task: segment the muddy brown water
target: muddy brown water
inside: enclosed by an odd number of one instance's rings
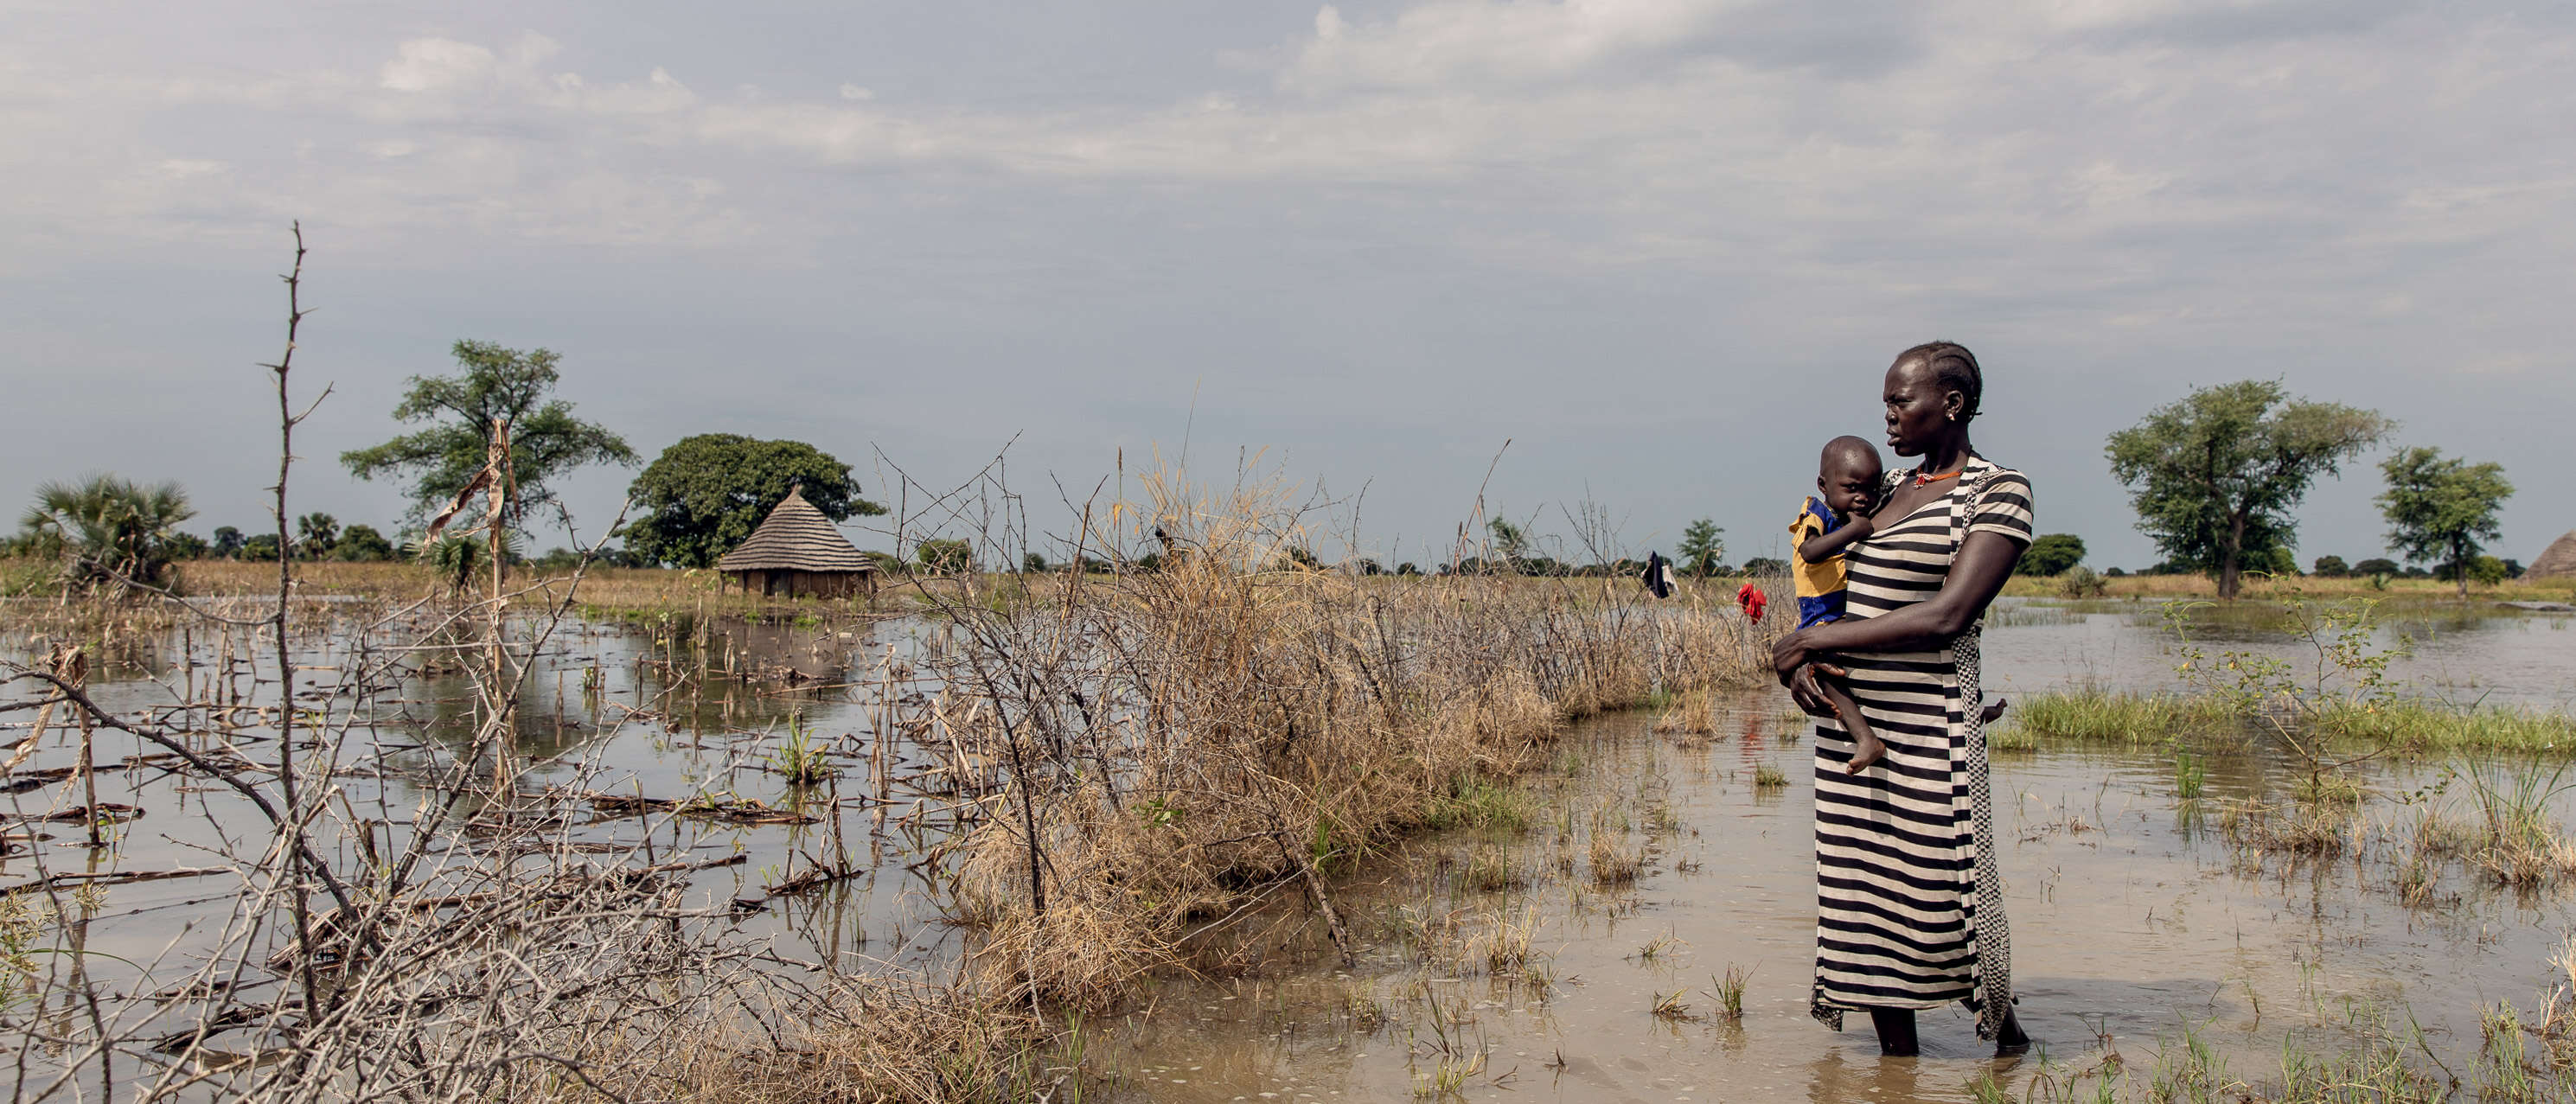
[[[2251,1081],[2277,1075],[2284,1040],[2323,1051],[2351,1041],[2354,1016],[2413,1014],[2434,1049],[2460,1062],[2477,1048],[2480,1008],[2508,1000],[2528,1009],[2552,982],[2551,957],[2571,927],[2566,893],[2514,893],[2454,864],[2441,875],[2435,907],[2401,906],[2384,860],[2250,861],[2227,842],[2208,811],[2224,798],[2285,792],[2299,768],[2258,754],[2212,758],[2202,801],[2179,801],[2170,758],[2138,752],[2002,756],[1995,779],[2020,1017],[2037,1044],[2024,1056],[1997,1059],[1958,1006],[1922,1013],[1922,1057],[1882,1058],[1862,1016],[1833,1033],[1807,1014],[1814,918],[1810,745],[1767,713],[1768,697],[1738,701],[1717,742],[1694,747],[1652,734],[1635,715],[1592,722],[1567,739],[1585,765],[1542,784],[1541,824],[1524,833],[1459,832],[1421,841],[1344,883],[1345,907],[1373,924],[1376,938],[1352,970],[1318,946],[1309,962],[1247,978],[1166,987],[1155,1016],[1108,1024],[1092,1054],[1114,1067],[1119,1100],[1204,1101],[1442,1099],[1584,1101],[1968,1101],[1971,1083],[1989,1075],[2019,1100],[2034,1069],[2091,1067],[2112,1051],[2142,1068],[2190,1029]],[[1651,859],[1632,890],[1601,890],[1578,869],[1550,874],[1551,809],[1591,810],[1625,804]],[[1538,987],[1416,951],[1400,933],[1422,915],[1458,917],[1465,936],[1534,914],[1551,984]],[[1530,874],[1527,888],[1486,892],[1460,883],[1479,855],[1499,849]],[[1732,967],[1749,971],[1739,1022],[1716,1014],[1718,979]],[[1429,1091],[1447,1054],[1478,1070],[1453,1092]],[[1387,1003],[1383,1026],[1352,1012],[1354,991]],[[1788,785],[1760,790],[1752,781],[1761,764],[1780,764]],[[1678,990],[1685,1016],[1657,1017],[1654,1004]],[[1677,823],[1655,832],[1643,810],[1661,805]],[[2413,783],[2420,770],[2379,772],[2382,786]],[[1451,1024],[1431,1028],[1434,1002]]]
[[[1570,769],[1537,778],[1530,830],[1431,836],[1342,874],[1339,892],[1358,935],[1358,963],[1343,969],[1298,908],[1256,916],[1272,935],[1259,961],[1207,982],[1162,982],[1139,1012],[1085,1026],[1089,1098],[1184,1101],[1405,1099],[1449,1068],[1473,1068],[1445,1098],[1569,1100],[1955,1100],[1989,1073],[2017,1093],[2040,1062],[2082,1067],[2113,1051],[2142,1066],[2188,1026],[2244,1073],[2276,1068],[2283,1041],[2330,1048],[2354,1014],[2404,1008],[2439,1052],[2474,1046],[2479,1007],[2504,999],[2528,1005],[2551,979],[2550,955],[2571,928],[2567,893],[2505,891],[2452,862],[2429,909],[2398,905],[2389,864],[2371,854],[2324,863],[2248,862],[2205,811],[2223,798],[2282,792],[2290,768],[2260,755],[2214,756],[2199,816],[2174,797],[2173,762],[2161,753],[2069,751],[1999,758],[1996,789],[2022,1018],[2040,1045],[2018,1060],[1993,1060],[1956,1008],[1923,1016],[1924,1058],[1883,1060],[1865,1031],[1829,1032],[1805,1015],[1813,917],[1809,742],[1773,691],[1728,700],[1716,739],[1685,744],[1645,731],[1650,717],[1614,715],[1567,734]],[[776,897],[741,923],[793,960],[935,966],[954,954],[955,929],[937,922],[911,863],[923,838],[888,826],[945,799],[903,792],[885,821],[863,811],[873,717],[846,683],[872,676],[883,657],[936,646],[936,630],[914,621],[859,627],[733,626],[710,641],[720,666],[772,675],[765,683],[708,677],[675,695],[669,627],[577,624],[541,656],[519,727],[529,786],[565,785],[666,798],[705,792],[807,810],[822,820],[798,827],[656,820],[651,839],[658,857],[747,856],[693,880],[706,903],[761,896],[809,857],[845,846],[866,874],[813,893]],[[2007,602],[1987,635],[1987,677],[2009,694],[2074,684],[2154,690],[2171,686],[2171,647],[2151,604]],[[2399,675],[2424,694],[2565,708],[2576,696],[2576,641],[2567,616],[2467,609],[2422,620]],[[76,826],[28,825],[51,838],[0,861],[0,883],[61,871],[203,866],[215,828],[248,835],[254,818],[228,794],[151,769],[101,774],[99,799],[146,808],[105,850],[85,847]],[[72,923],[97,982],[117,992],[149,992],[180,976],[231,904],[229,876],[114,886]],[[458,676],[430,671],[372,698],[355,772],[338,780],[353,807],[404,816],[422,748],[457,737],[468,689]],[[139,668],[101,668],[92,691],[110,709],[141,710],[202,692],[220,644],[194,633],[161,643]],[[1534,920],[1545,985],[1458,970],[1454,949],[1423,955],[1407,932],[1427,925],[1465,941],[1503,915]],[[1622,808],[1649,860],[1635,885],[1609,891],[1590,884],[1582,855],[1596,810]],[[797,717],[843,768],[836,787],[792,789],[766,764]],[[570,847],[623,848],[645,841],[646,820],[606,819],[563,832]],[[342,639],[298,652],[312,685],[326,686],[356,658]],[[1751,971],[1740,1022],[1712,1016],[1714,978],[1734,965]],[[1478,860],[1519,870],[1520,887],[1491,893],[1460,885]],[[59,726],[27,766],[39,770],[72,762],[75,736]],[[2259,623],[2232,627],[2219,646],[2294,649]],[[59,785],[11,794],[19,819],[67,803]],[[2431,765],[2364,768],[2387,791],[2421,785]],[[150,750],[104,733],[99,761]],[[1650,1006],[1678,990],[1689,1015],[1659,1019]],[[1780,767],[1788,784],[1759,790],[1752,777],[1764,764]],[[899,747],[895,770],[916,773],[929,756]],[[1353,993],[1383,1009],[1383,1024],[1353,1012]],[[1575,849],[1573,871],[1555,868],[1560,843]],[[22,636],[0,648],[33,658]]]

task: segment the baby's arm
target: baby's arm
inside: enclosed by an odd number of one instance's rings
[[[1829,533],[1822,533],[1806,538],[1798,547],[1800,557],[1809,563],[1816,563],[1841,553],[1851,544],[1869,536],[1874,528],[1870,517],[1856,513],[1846,523]]]

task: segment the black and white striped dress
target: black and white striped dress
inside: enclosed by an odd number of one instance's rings
[[[1873,1007],[1923,1009],[1960,999],[1978,1014],[1979,1035],[1994,1039],[2011,1002],[2009,941],[1995,859],[1978,667],[1980,627],[1973,627],[1941,651],[1843,654],[1838,661],[1851,672],[1850,692],[1888,748],[1887,757],[1856,776],[1843,773],[1854,747],[1838,721],[1819,720],[1815,788],[1819,918],[1813,1012],[1839,1030],[1843,1011]],[[1875,617],[1930,598],[1941,589],[1968,532],[1998,532],[2025,546],[2033,537],[2032,489],[2023,473],[1974,457],[1944,495],[1922,503],[1903,519],[1881,519],[1878,530],[1848,551],[1848,618]]]

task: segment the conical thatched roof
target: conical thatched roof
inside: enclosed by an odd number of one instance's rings
[[[2526,578],[2543,578],[2576,576],[2576,531],[2572,531],[2557,538],[2526,570]]]
[[[875,570],[875,565],[849,542],[821,511],[802,498],[800,489],[793,489],[743,543],[721,558],[718,565],[720,571],[791,570],[818,572],[862,572]]]

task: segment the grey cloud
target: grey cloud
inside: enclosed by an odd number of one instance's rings
[[[2181,0],[2171,3],[2139,4],[2131,11],[2112,15],[2086,28],[2080,37],[2093,44],[2116,47],[2143,44],[2212,47],[2270,43],[2363,33],[2417,13],[2455,11],[2450,6],[2419,0]]]
[[[1189,19],[1169,5],[1082,13],[954,4],[863,19],[836,5],[745,24],[675,7],[537,6],[498,22],[319,13],[305,40],[231,41],[222,20],[140,36],[74,8],[45,17],[82,51],[0,45],[0,125],[22,217],[0,230],[0,319],[30,340],[8,370],[45,414],[7,446],[2,502],[121,426],[164,424],[132,474],[192,472],[213,524],[240,524],[261,487],[256,402],[237,401],[238,367],[273,355],[271,286],[284,222],[302,216],[317,240],[315,367],[343,386],[313,430],[316,457],[378,438],[402,375],[442,369],[446,342],[465,335],[565,351],[570,397],[648,449],[709,429],[803,435],[855,461],[875,442],[932,478],[968,472],[1020,430],[1015,469],[1081,482],[1191,425],[1199,460],[1262,444],[1294,472],[1369,493],[1373,529],[1431,539],[1453,526],[1503,438],[1516,439],[1492,491],[1516,515],[1592,493],[1614,501],[1642,547],[1710,514],[1754,552],[1806,482],[1815,440],[1870,426],[1875,375],[1893,349],[1937,335],[1967,340],[1997,372],[1986,448],[2041,478],[2044,528],[2083,533],[2111,564],[2146,559],[2098,456],[2101,437],[2192,383],[2281,374],[2304,392],[2403,411],[2413,441],[2549,471],[2543,412],[2572,400],[2566,315],[2550,299],[2576,249],[2576,169],[2557,125],[2576,104],[2570,34],[2500,5],[2339,21],[2316,9],[2154,4],[2011,8],[1963,1],[1878,10],[1765,3],[1344,5],[1346,42],[1324,48],[1310,7]],[[2366,470],[2321,494],[2307,526],[2310,553],[2377,550]],[[307,485],[320,507],[381,525],[395,504],[315,462]],[[2576,520],[2576,493],[2529,477],[2512,516]],[[587,514],[612,511],[626,474],[599,470],[567,485]],[[126,402],[85,402],[63,365]],[[2270,31],[2186,31],[2261,16]]]

